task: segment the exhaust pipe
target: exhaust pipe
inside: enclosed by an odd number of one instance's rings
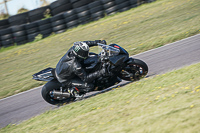
[[[56,91],[56,90],[52,92],[51,91],[51,96],[52,94],[54,98],[60,100],[66,99],[70,97],[70,94],[66,92]]]

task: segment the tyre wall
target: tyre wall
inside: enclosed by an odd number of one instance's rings
[[[144,3],[148,3],[156,0],[57,0],[49,5],[39,8],[23,13],[12,16],[7,19],[0,21],[0,47],[6,47],[11,46],[15,44],[19,45],[34,41],[36,36],[40,34],[44,37],[43,38],[47,37],[53,33],[61,33],[69,29],[77,26],[83,24],[103,18],[106,15],[112,15],[118,12],[122,12],[138,6]],[[45,16],[47,13],[51,15],[51,17],[46,19]]]

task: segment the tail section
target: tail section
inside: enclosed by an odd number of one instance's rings
[[[54,74],[53,74],[55,69],[53,68],[49,68],[51,67],[47,68],[39,72],[32,75],[34,80],[43,81],[50,81],[54,79],[55,79]]]

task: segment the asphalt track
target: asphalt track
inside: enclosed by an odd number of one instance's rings
[[[140,59],[144,61],[148,64],[149,68],[149,72],[147,76],[151,76],[163,73],[186,66],[200,62],[200,34],[193,36],[161,47],[151,50],[145,52],[134,56],[132,57]],[[49,104],[44,101],[41,96],[41,87],[37,87],[28,91],[9,97],[0,100],[0,128],[4,127],[9,124],[17,124],[32,117],[36,116],[50,109],[59,108],[57,107]],[[91,95],[95,95],[94,93],[90,93],[85,97],[89,97]],[[121,84],[126,84],[126,82],[122,82]]]

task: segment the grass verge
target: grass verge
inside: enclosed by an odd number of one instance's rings
[[[99,95],[89,99],[64,106],[59,109],[48,111],[43,114],[26,121],[18,125],[10,125],[0,130],[0,132],[15,133],[23,133],[27,132],[31,133],[40,132],[44,133],[53,132],[71,132],[86,133],[90,132],[99,133],[106,132],[113,133],[134,132],[138,133],[143,132],[163,133],[168,132],[178,133],[183,132],[193,132],[191,133],[199,132],[199,126],[200,104],[199,102],[200,86],[199,80],[200,78],[199,64],[197,64],[164,74],[139,81],[120,88],[116,88],[112,91]]]
[[[159,47],[165,44],[188,37],[192,35],[200,33],[200,0],[158,0],[158,1],[138,7],[122,13],[119,13],[113,16],[109,16],[98,21],[94,22],[69,30],[64,33],[47,38],[40,41],[8,49],[1,50],[0,55],[0,75],[1,73],[0,82],[0,99],[41,85],[44,83],[33,81],[31,75],[49,66],[55,67],[60,58],[62,57],[75,41],[88,40],[105,39],[109,43],[117,43],[123,47],[132,55],[154,48]]]

